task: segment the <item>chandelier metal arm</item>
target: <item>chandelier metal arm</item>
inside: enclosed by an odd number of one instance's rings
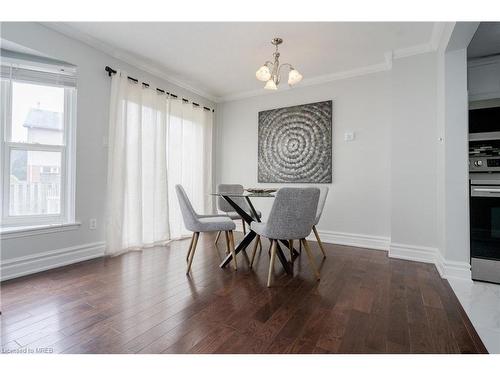
[[[283,66],[288,66],[290,70],[293,70],[293,66],[291,64],[287,63],[284,63],[280,65],[278,69],[278,75],[282,74],[281,73],[281,68],[285,67]]]

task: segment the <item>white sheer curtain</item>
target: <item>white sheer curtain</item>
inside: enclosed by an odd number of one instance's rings
[[[196,209],[201,211],[212,212],[211,201],[209,194],[212,186],[212,138],[213,116],[211,112],[178,99],[171,99],[153,89],[145,88],[128,80],[125,72],[119,72],[112,77],[109,131],[107,213],[107,254],[115,255],[125,251],[164,244],[168,240],[181,237],[185,232],[174,190],[175,184],[180,183],[184,186]]]
[[[190,104],[177,99],[170,99],[169,122],[167,137],[168,172],[169,182],[169,220],[172,238],[177,238],[189,233],[184,228],[175,190],[175,185],[180,184],[184,187],[195,209],[199,212],[212,213],[212,200],[209,194],[212,189],[212,138],[213,116],[211,112],[199,107],[194,107]]]

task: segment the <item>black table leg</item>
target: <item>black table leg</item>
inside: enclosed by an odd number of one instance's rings
[[[292,264],[289,264],[279,244],[279,242],[277,242],[277,256],[284,268],[287,274],[292,274],[293,272],[291,265]]]
[[[222,195],[222,196],[235,210],[240,216],[243,220],[249,224],[254,220],[248,213],[239,206],[228,196]]]
[[[235,249],[235,253],[236,255],[241,251],[245,249],[252,241],[255,237],[256,233],[252,231],[249,231],[242,240],[236,247]],[[220,266],[222,268],[226,266],[232,259],[232,255],[230,252],[224,259],[221,263]]]
[[[244,210],[239,206],[228,196],[222,194],[222,196],[235,210],[242,218],[246,222],[250,225],[252,221],[256,221],[260,222],[260,218],[259,218],[253,205],[248,197],[245,198],[250,208],[251,212],[254,217],[251,216]],[[250,230],[248,233],[236,247],[235,252],[236,256],[240,251],[245,249],[251,242],[255,238],[256,234],[254,231]],[[293,272],[283,252],[278,243],[277,255],[280,262],[285,270],[287,274],[292,274]],[[226,266],[232,259],[232,255],[228,254],[221,263],[220,266],[222,268]],[[281,242],[287,246],[287,241],[281,239]],[[298,254],[295,250],[293,251]]]
[[[292,262],[298,257],[300,253],[296,250],[295,249],[294,247],[292,253],[293,254],[292,261]],[[287,240],[278,240],[282,243],[288,248],[289,246],[289,244]]]
[[[261,221],[251,201],[247,195],[245,198],[250,208],[251,212],[253,215],[253,216],[257,222],[261,222]]]

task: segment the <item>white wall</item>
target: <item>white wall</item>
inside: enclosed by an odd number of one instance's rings
[[[445,54],[445,109],[446,113],[445,124],[445,187],[446,191],[445,200],[445,213],[446,221],[444,229],[446,243],[442,255],[448,260],[469,263],[470,253],[469,213],[468,162],[468,109],[467,86],[467,53],[465,48],[460,50],[450,51]]]
[[[322,219],[319,225],[320,231],[329,231],[333,235],[344,233],[374,237],[382,237],[386,242],[390,235],[390,131],[391,121],[390,98],[390,72],[379,73],[308,87],[298,88],[218,105],[218,144],[216,150],[218,183],[240,183],[246,186],[273,186],[273,184],[258,184],[257,179],[257,162],[258,112],[263,110],[326,100],[333,100],[333,179]],[[255,199],[255,204],[267,214],[272,201],[264,199]],[[355,140],[351,142],[344,142],[345,131],[355,131]]]
[[[436,56],[435,52],[394,60],[392,72],[392,105],[393,113],[391,153],[392,164],[391,175],[392,184],[391,199],[392,206],[391,217],[391,242],[398,246],[437,247],[436,192],[436,158],[437,142],[436,119],[437,113]]]
[[[119,69],[124,69],[132,76],[151,84],[151,86],[164,88],[181,96],[193,99],[203,105],[213,107],[214,104],[190,92],[137,69],[83,43],[67,37],[44,26],[36,23],[1,23],[1,36],[5,39],[38,51],[57,59],[76,65],[78,69],[77,135],[76,186],[76,220],[83,224],[75,230],[20,238],[2,239],[1,244],[2,267],[5,273],[6,265],[10,266],[9,273],[24,269],[25,262],[34,262],[33,267],[44,267],[48,264],[75,259],[71,254],[81,250],[82,258],[102,250],[105,233],[103,224],[104,218],[106,183],[107,148],[102,144],[107,134],[110,80],[103,68],[107,65]],[[55,256],[51,261],[34,259],[33,256],[59,249],[68,249],[62,256]],[[97,218],[97,230],[89,230],[89,218]]]

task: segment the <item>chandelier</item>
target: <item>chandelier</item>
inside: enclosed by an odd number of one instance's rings
[[[284,63],[280,65],[279,60],[280,54],[278,51],[278,46],[284,42],[281,38],[274,38],[271,42],[275,47],[275,51],[273,54],[274,62],[268,61],[265,62],[264,65],[259,68],[256,73],[256,78],[261,81],[266,82],[264,89],[273,90],[277,90],[277,86],[279,85],[281,78],[281,70],[284,66],[288,66],[289,70],[288,77],[288,84],[292,86],[300,82],[303,77],[292,65],[288,63]]]

